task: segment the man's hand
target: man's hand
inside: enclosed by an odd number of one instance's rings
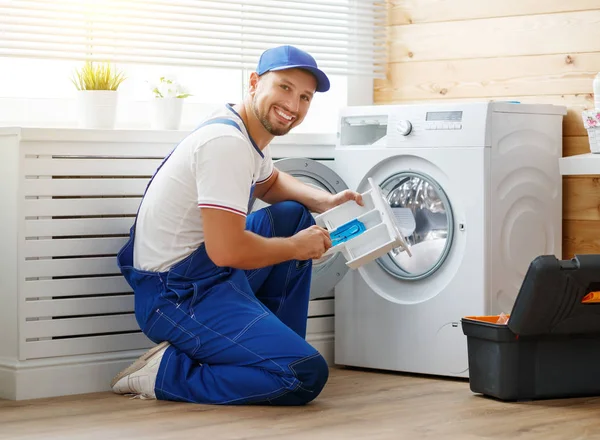
[[[321,213],[340,205],[348,201],[354,201],[361,206],[364,206],[363,200],[361,194],[350,190],[345,190],[335,194],[329,194],[322,203],[319,207],[319,213]]]
[[[295,259],[300,260],[319,259],[332,245],[329,233],[326,229],[314,225],[299,232],[290,238],[294,245],[296,256],[295,254]]]

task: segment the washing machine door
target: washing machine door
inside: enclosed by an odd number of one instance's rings
[[[323,162],[305,158],[286,158],[274,161],[276,168],[291,175],[307,184],[332,193],[337,193],[348,188],[344,181],[328,166]],[[344,257],[340,254],[335,254],[313,262],[313,266],[310,299],[333,296],[332,290],[343,277],[348,270]],[[260,200],[254,200],[250,209],[252,212],[270,205]]]
[[[407,212],[411,213],[410,231],[406,231],[408,223],[404,225],[404,235],[410,246],[412,257],[400,249],[395,249],[375,260],[375,264],[368,264],[359,269],[367,282],[377,291],[396,302],[406,304],[414,304],[427,301],[439,293],[439,289],[432,289],[431,284],[425,281],[439,272],[449,260],[450,251],[454,243],[454,215],[450,199],[444,188],[436,178],[437,170],[432,167],[423,166],[421,170],[416,167],[405,167],[398,158],[393,158],[383,162],[369,173],[381,189],[382,194],[396,215],[399,220],[406,217]],[[366,188],[366,179],[359,184],[359,192]]]

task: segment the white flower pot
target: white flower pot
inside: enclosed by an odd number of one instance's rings
[[[182,114],[184,99],[180,98],[154,98],[151,102],[151,129],[168,130],[179,130]]]
[[[79,127],[83,128],[106,129],[111,129],[115,126],[118,97],[118,91],[102,90],[86,90],[84,91],[79,91],[77,100],[78,108],[78,117]]]

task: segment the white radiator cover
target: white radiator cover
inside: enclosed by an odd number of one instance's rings
[[[110,379],[152,344],[140,331],[133,313],[133,298],[131,290],[119,272],[116,262],[116,253],[125,242],[148,180],[161,161],[188,132],[178,131],[51,129],[36,128],[0,128],[0,183],[3,206],[0,212],[0,398],[18,400],[109,390]],[[334,306],[332,297],[310,301],[307,339],[331,364],[333,358]],[[330,149],[321,139],[307,135],[296,135],[280,141],[282,149]]]

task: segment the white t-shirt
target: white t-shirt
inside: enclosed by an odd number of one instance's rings
[[[141,204],[136,224],[134,250],[134,268],[143,270],[163,272],[195,251],[204,241],[203,223],[200,208],[212,208],[224,210],[246,217],[254,185],[268,180],[274,171],[269,146],[261,151],[250,137],[242,120],[229,104],[208,118],[226,118],[235,121],[241,129],[221,123],[206,125],[187,136],[174,150],[170,157],[156,174]]]

